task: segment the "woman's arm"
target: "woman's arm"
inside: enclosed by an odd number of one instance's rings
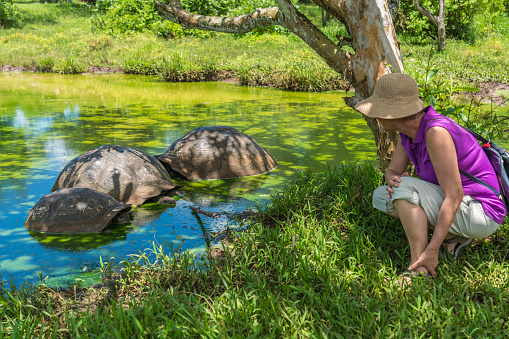
[[[458,167],[458,163],[455,144],[450,134],[445,128],[436,126],[429,129],[426,134],[426,144],[428,152],[440,186],[444,194],[444,200],[439,212],[432,238],[425,251],[415,263],[409,267],[413,269],[420,266],[425,266],[429,271],[434,273],[434,269],[438,263],[438,252],[441,245],[447,234],[462,201],[464,194]]]
[[[439,127],[431,127],[426,134],[426,143],[429,155],[432,163],[440,186],[444,194],[445,198],[439,213],[433,236],[428,246],[431,249],[438,250],[448,232],[451,225],[462,201],[464,194],[458,167],[458,163],[455,145],[450,134],[445,128]]]
[[[399,183],[401,182],[400,176],[408,176],[408,172],[405,172],[409,164],[409,159],[403,146],[402,147],[400,136],[398,139],[395,151],[391,161],[385,173],[385,176],[388,187],[387,189],[388,193],[388,198],[391,198],[392,193],[394,193],[393,187],[399,187]]]

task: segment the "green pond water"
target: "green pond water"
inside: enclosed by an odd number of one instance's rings
[[[184,243],[181,248],[204,251],[207,239],[213,241],[216,234],[235,225],[230,216],[257,204],[268,203],[271,193],[286,183],[294,172],[309,167],[320,170],[340,165],[344,161],[374,159],[376,155],[372,134],[362,118],[343,104],[342,93],[298,93],[256,88],[247,88],[225,83],[162,83],[151,77],[111,75],[2,74],[0,78],[0,238],[0,269],[4,280],[12,279],[17,286],[24,281],[38,282],[40,271],[50,285],[64,285],[74,283],[82,279],[89,283],[97,279],[100,260],[117,262],[152,247],[152,242]],[[197,126],[227,125],[246,133],[269,151],[278,162],[277,169],[265,175],[236,179],[187,182],[179,182],[185,194],[174,206],[148,205],[135,208],[131,224],[111,227],[107,233],[75,235],[50,235],[26,231],[23,223],[34,204],[44,195],[49,193],[58,174],[70,160],[89,150],[105,144],[115,144],[137,148],[149,154],[161,154],[176,140]],[[199,221],[191,212],[189,206],[196,206],[208,211],[221,213],[217,220],[202,215]]]

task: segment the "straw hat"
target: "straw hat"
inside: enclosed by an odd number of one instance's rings
[[[417,83],[411,76],[399,73],[389,73],[379,78],[376,84],[372,95],[368,98],[358,103],[355,108],[363,114],[369,117],[375,118],[392,119],[396,119],[406,117],[417,113],[422,110],[424,106],[423,102],[419,98],[419,91]]]

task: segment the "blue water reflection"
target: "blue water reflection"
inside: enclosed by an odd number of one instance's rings
[[[4,271],[3,280],[13,278],[18,285],[25,280],[36,282],[40,272],[55,284],[68,284],[80,279],[95,279],[100,257],[117,261],[151,247],[153,241],[183,242],[183,249],[205,250],[205,237],[234,226],[233,215],[258,203],[266,203],[272,192],[286,182],[296,170],[312,167],[318,169],[340,165],[342,161],[373,159],[375,147],[371,133],[360,116],[345,106],[339,93],[316,94],[284,92],[268,89],[248,88],[222,83],[204,83],[182,84],[160,83],[151,77],[117,75],[103,76],[65,76],[50,74],[0,75],[0,205],[0,269]],[[78,235],[51,235],[28,232],[22,225],[34,203],[50,192],[56,178],[65,165],[76,156],[104,144],[117,144],[137,148],[149,154],[161,154],[177,139],[197,126],[228,125],[248,134],[269,151],[279,163],[278,168],[269,174],[246,178],[192,182],[180,182],[185,195],[173,206],[146,205],[135,209],[131,224],[111,227],[106,233]],[[217,219],[202,216],[200,221],[191,212],[190,206],[197,206],[220,215]]]

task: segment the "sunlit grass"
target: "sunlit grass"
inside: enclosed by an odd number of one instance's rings
[[[203,258],[199,260],[189,253],[170,247],[156,245],[151,256],[139,255],[118,268],[103,265],[104,287],[95,289],[73,288],[57,292],[44,285],[15,287],[4,285],[0,298],[0,333],[13,337],[176,337],[180,336],[229,337],[487,337],[506,336],[509,330],[506,320],[509,307],[507,249],[507,222],[493,237],[476,241],[457,262],[440,262],[438,278],[431,287],[420,283],[400,290],[385,281],[408,265],[409,250],[399,222],[370,208],[370,194],[381,181],[381,175],[372,165],[351,165],[321,174],[302,172],[287,188],[273,196],[272,203],[247,230],[224,243],[224,253],[219,259]],[[19,5],[29,15],[25,29],[0,30],[0,63],[29,67],[52,72],[77,73],[88,71],[91,66],[117,68],[137,74],[164,74],[169,70],[180,76],[192,75],[203,76],[205,71],[232,71],[244,84],[276,86],[314,91],[330,88],[323,85],[338,79],[308,47],[294,37],[274,35],[241,38],[220,34],[206,40],[187,38],[169,41],[146,35],[113,38],[90,30],[90,13],[83,7],[28,3]],[[454,77],[454,81],[507,81],[506,52],[507,39],[494,37],[474,44],[450,41],[446,52],[438,55],[444,76]],[[426,55],[427,47],[402,45],[408,72],[417,68],[418,56]],[[48,238],[46,242],[58,245],[60,239]]]
[[[171,244],[155,245],[151,251],[133,257],[117,269],[103,262],[104,285],[100,288],[72,288],[58,292],[42,285],[17,289],[4,287],[2,295],[1,331],[7,335],[31,337],[36,336],[75,337],[79,336],[128,337],[172,336],[215,337],[422,337],[480,337],[503,336],[509,332],[507,322],[509,268],[507,264],[507,222],[493,237],[476,241],[458,261],[441,261],[438,270],[438,277],[430,287],[421,282],[400,289],[389,282],[408,264],[409,250],[399,221],[382,214],[369,207],[371,191],[382,182],[382,175],[370,164],[355,164],[318,174],[307,171],[299,173],[292,183],[272,197],[272,205],[261,210],[258,218],[244,231],[223,242],[223,254],[215,259],[206,255],[199,260]]]
[[[320,57],[303,42],[293,35],[281,35],[275,34],[236,36],[216,33],[207,38],[185,37],[165,40],[149,33],[111,37],[100,31],[92,31],[91,19],[93,12],[84,4],[63,4],[18,3],[26,18],[24,28],[0,30],[0,65],[12,65],[40,71],[64,73],[80,73],[97,70],[101,67],[133,74],[157,74],[164,81],[197,81],[235,78],[241,85],[265,86],[302,91],[322,91],[349,87],[338,74],[330,69]],[[498,30],[484,39],[469,43],[449,39],[447,49],[442,53],[436,54],[435,58],[441,69],[440,76],[456,83],[465,84],[471,82],[509,82],[509,73],[506,63],[509,40],[506,36],[508,18],[499,19]],[[412,74],[419,71],[420,59],[425,58],[429,49],[426,44],[419,46],[406,43],[407,39],[401,36],[402,49],[407,73]],[[324,29],[333,40],[337,34],[343,35],[343,28],[334,21]],[[320,13],[306,5],[300,5],[300,9],[311,15],[320,27]]]

